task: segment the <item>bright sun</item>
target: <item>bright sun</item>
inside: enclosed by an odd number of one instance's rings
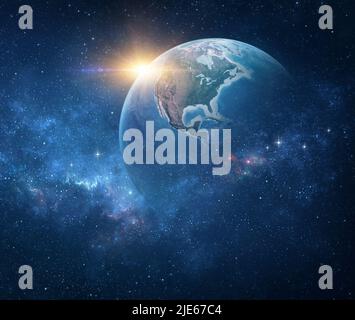
[[[130,71],[136,75],[134,76],[142,76],[140,75],[148,76],[152,75],[157,71],[156,68],[152,67],[152,65],[151,64],[139,63],[137,64],[133,64],[131,68],[129,68]]]
[[[125,74],[125,75],[129,80],[133,80],[137,78],[142,76],[146,78],[154,77],[159,71],[160,73],[160,68],[155,65],[147,59],[141,60],[142,59],[130,61],[125,62],[124,60],[123,62],[108,70],[117,74],[121,77],[121,74]]]
[[[149,73],[151,70],[149,69],[151,69],[148,64],[139,64],[137,65],[132,68],[134,73],[135,72],[138,75],[145,74]]]

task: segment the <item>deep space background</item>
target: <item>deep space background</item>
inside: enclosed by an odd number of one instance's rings
[[[18,9],[22,2],[6,0],[0,4],[0,299],[104,299],[173,298],[202,299],[337,298],[352,299],[355,295],[354,150],[352,144],[354,132],[354,22],[355,13],[353,1],[327,1],[334,9],[334,31],[318,29],[318,8],[324,1],[29,1],[34,11],[34,30],[23,31],[18,28]],[[279,188],[271,191],[257,179],[246,185],[245,193],[251,195],[256,189],[255,201],[240,202],[238,213],[227,199],[222,199],[208,212],[199,210],[198,196],[192,198],[189,207],[180,207],[176,200],[165,210],[176,213],[166,218],[137,192],[126,173],[119,148],[119,123],[122,106],[133,79],[110,72],[99,72],[101,67],[111,67],[115,61],[128,62],[136,55],[146,53],[152,59],[173,46],[192,40],[212,37],[229,38],[249,43],[272,55],[307,89],[308,112],[295,110],[295,119],[303,119],[301,127],[290,122],[290,131],[281,137],[280,157],[294,161],[299,166],[300,174],[296,184],[288,180],[287,170],[275,160],[272,168],[278,172]],[[334,273],[334,290],[322,291],[318,288],[318,267],[323,264],[332,265]],[[18,267],[24,264],[32,265],[34,272],[34,290],[21,291],[18,287]],[[301,143],[305,150],[296,150]],[[260,207],[260,199],[267,201]]]

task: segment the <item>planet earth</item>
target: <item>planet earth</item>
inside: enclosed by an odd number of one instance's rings
[[[268,167],[266,154],[289,121],[290,98],[289,89],[290,78],[283,66],[267,53],[251,45],[235,40],[212,38],[188,42],[175,47],[162,54],[150,64],[149,69],[155,71],[141,74],[133,84],[125,100],[120,121],[120,131],[121,151],[128,144],[121,139],[126,129],[136,128],[145,133],[145,121],[154,121],[155,129],[168,128],[174,130],[191,128],[195,129],[230,128],[232,132],[232,169],[229,175],[219,177],[213,176],[209,165],[137,165],[126,165],[128,173],[137,188],[146,198],[153,207],[164,210],[170,203],[186,205],[193,195],[201,204],[216,200],[222,196],[234,196],[239,193],[245,179],[257,179],[264,174]]]

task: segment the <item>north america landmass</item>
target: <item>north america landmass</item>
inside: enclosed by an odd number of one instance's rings
[[[237,80],[243,77],[250,78],[250,71],[238,63],[232,60],[228,55],[241,55],[241,51],[234,51],[233,53],[229,47],[211,41],[207,43],[192,45],[188,47],[181,47],[171,53],[165,64],[161,69],[161,73],[155,85],[155,99],[160,115],[168,120],[171,126],[177,129],[199,129],[203,121],[208,120],[222,121],[227,120],[219,113],[218,106],[218,97],[222,89]]]

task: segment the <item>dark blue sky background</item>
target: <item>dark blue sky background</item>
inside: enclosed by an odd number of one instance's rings
[[[323,1],[129,1],[30,1],[34,14],[34,30],[22,31],[17,27],[19,1],[2,1],[0,8],[0,298],[58,298],[318,298],[355,298],[354,253],[354,150],[352,145],[354,122],[354,6],[351,1],[327,1],[334,9],[334,31],[323,31],[318,28],[318,9]],[[304,88],[313,92],[310,111],[305,113],[304,131],[319,138],[319,146],[310,151],[311,164],[318,169],[310,174],[300,203],[294,200],[280,204],[277,193],[268,208],[276,214],[261,217],[258,210],[249,206],[238,216],[226,198],[215,208],[220,214],[200,213],[196,199],[196,208],[186,210],[173,203],[176,214],[173,219],[163,220],[135,189],[125,171],[120,155],[118,134],[121,108],[133,80],[104,73],[85,73],[83,69],[112,66],[115,61],[127,61],[143,52],[152,58],[181,43],[197,39],[210,37],[231,38],[251,44],[269,53],[282,64]],[[322,264],[330,264],[334,270],[334,291],[319,291],[317,269]],[[18,289],[18,267],[25,263],[34,268],[34,290],[25,292]],[[254,186],[250,183],[245,190],[252,193]],[[318,104],[326,107],[318,110]],[[308,91],[303,91],[306,100]]]

